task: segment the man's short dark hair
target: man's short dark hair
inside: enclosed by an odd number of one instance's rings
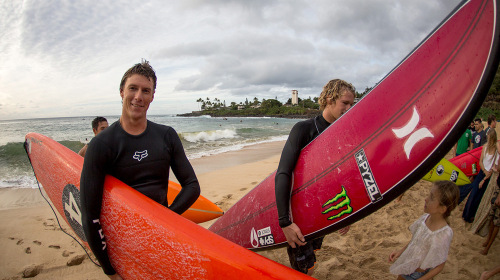
[[[97,116],[99,117],[94,118],[92,122],[92,128],[95,130],[97,130],[99,125],[99,123],[104,121],[107,122],[107,119],[103,117]]]
[[[136,64],[126,71],[122,78],[120,85],[120,91],[122,91],[127,79],[133,75],[138,74],[152,80],[154,85],[153,90],[156,90],[157,78],[154,70],[146,59],[141,62]]]
[[[491,115],[489,116],[487,121],[488,125],[492,125],[490,124],[494,121],[496,121],[496,117],[495,115]]]

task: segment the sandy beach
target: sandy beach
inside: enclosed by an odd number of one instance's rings
[[[3,251],[0,255],[0,279],[20,279],[31,275],[36,279],[108,279],[97,266],[92,263],[78,244],[61,231],[51,210],[40,194],[38,189],[0,189],[0,247]],[[407,227],[423,213],[424,200],[431,185],[430,182],[420,181],[407,192],[400,203],[393,201],[377,212],[354,224],[345,237],[335,233],[326,236],[322,249],[318,253],[318,266],[314,277],[318,279],[397,279],[389,273],[388,257],[391,252],[405,245],[412,237]],[[192,160],[202,188],[202,195],[215,202],[225,211],[276,169],[284,142],[274,142],[248,147],[238,151]],[[467,230],[461,218],[464,202],[452,214],[450,221],[454,236],[445,269],[434,279],[479,279],[480,273],[495,266],[500,263],[500,241],[498,237],[487,256],[479,254],[484,238]],[[288,265],[286,249],[260,252],[264,256],[282,264]],[[62,229],[70,230],[62,219]],[[201,225],[207,228],[212,222],[208,222]],[[500,279],[499,274],[491,279]]]

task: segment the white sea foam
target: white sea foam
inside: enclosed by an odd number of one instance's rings
[[[200,152],[191,153],[187,155],[189,159],[193,159],[214,155],[224,153],[226,152],[237,151],[250,146],[266,143],[281,141],[286,141],[288,137],[289,136],[285,135],[283,136],[277,136],[262,140],[254,142],[246,143],[240,143],[229,146],[219,148]]]
[[[21,176],[14,179],[0,179],[0,188],[38,188],[38,187],[35,176],[31,176],[27,175],[25,176]]]
[[[185,140],[193,143],[202,142],[214,141],[224,139],[233,139],[238,137],[237,132],[233,129],[225,129],[223,130],[205,131],[199,132],[185,133],[181,133],[181,135]]]

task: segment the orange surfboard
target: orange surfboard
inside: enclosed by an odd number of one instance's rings
[[[196,223],[200,223],[204,222],[220,217],[224,213],[222,209],[206,198],[200,195],[198,199],[195,202],[187,211],[182,214],[182,216]],[[182,189],[181,185],[175,182],[169,181],[168,187],[168,191],[167,195],[168,205],[171,205],[175,198]]]
[[[241,247],[176,214],[167,208],[155,202],[112,176],[105,177],[101,222],[107,241],[108,252],[114,268],[124,279],[313,279],[305,275],[268,259]],[[37,178],[50,198],[53,204],[84,244],[88,247],[81,224],[79,188],[79,182],[83,159],[75,153],[52,139],[36,133],[28,133],[26,137],[25,147]]]

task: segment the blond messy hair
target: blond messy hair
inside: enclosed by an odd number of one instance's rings
[[[351,84],[343,80],[339,79],[335,79],[330,81],[324,86],[319,98],[318,102],[320,106],[320,110],[322,110],[327,106],[329,98],[330,99],[335,102],[337,100],[347,91],[352,93],[355,97],[355,87]]]

